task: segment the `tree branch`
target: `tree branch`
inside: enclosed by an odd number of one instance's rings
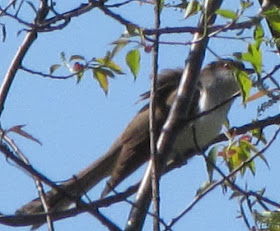
[[[195,34],[193,41],[194,43],[189,54],[189,58],[180,83],[177,96],[172,106],[168,117],[165,123],[158,141],[158,154],[160,159],[159,174],[164,172],[166,161],[171,150],[173,141],[175,140],[176,136],[179,132],[180,126],[180,114],[183,113],[187,115],[190,108],[190,104],[194,91],[204,56],[206,47],[208,42],[207,31],[203,34],[199,33]],[[128,231],[132,230],[135,231],[141,230],[144,223],[145,217],[150,203],[151,189],[151,161],[149,164],[137,194],[135,204],[132,208],[129,216],[125,230]],[[205,8],[206,13],[202,16],[199,24],[199,28],[205,28],[206,19],[207,19],[207,23],[212,24],[216,17],[214,13],[216,9],[218,9],[222,1],[217,0],[215,1],[206,1]]]
[[[4,107],[5,101],[7,97],[8,93],[13,81],[16,74],[21,64],[23,59],[27,53],[34,41],[36,40],[37,36],[37,32],[36,27],[33,27],[27,34],[22,44],[15,55],[5,76],[1,86],[0,89],[0,117],[1,117]],[[35,21],[40,22],[47,16],[48,9],[46,4],[43,0],[41,4],[36,17]]]
[[[210,162],[208,163],[212,165],[212,166],[222,177],[222,179],[214,183],[213,183],[209,186],[194,199],[186,209],[182,212],[177,217],[173,219],[166,230],[166,231],[170,231],[172,226],[173,226],[187,213],[203,198],[210,192],[212,191],[218,186],[225,182],[228,182],[231,186],[242,194],[245,195],[249,196],[253,196],[264,201],[269,204],[274,206],[279,209],[280,208],[280,204],[273,201],[265,197],[260,195],[253,192],[252,191],[248,192],[237,185],[233,182],[232,182],[231,178],[235,175],[243,168],[269,148],[279,133],[280,129],[278,128],[271,140],[266,145],[263,149],[256,153],[238,166],[227,175],[224,174],[217,166]],[[207,158],[206,156],[203,152],[203,156],[206,160]]]
[[[160,36],[157,32],[154,37],[155,40],[153,52],[153,75],[151,87],[151,91],[149,109],[149,115],[150,137],[150,153],[151,155],[150,160],[152,164],[152,194],[153,210],[154,214],[153,221],[154,231],[160,231],[160,221],[159,223],[160,216],[160,212],[159,183],[160,173],[158,170],[158,158],[156,144],[157,142],[156,137],[158,137],[156,133],[156,122],[155,118],[156,108],[156,85],[158,73],[158,69],[159,47],[159,40]],[[157,0],[155,3],[154,15],[155,25],[155,29],[160,29],[161,17],[160,19],[161,12],[160,7],[161,9],[161,0]]]

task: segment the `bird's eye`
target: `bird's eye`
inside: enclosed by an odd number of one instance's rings
[[[223,67],[227,69],[231,68],[229,67],[231,66],[227,63],[224,63]]]
[[[229,63],[224,63],[223,68],[228,69],[226,70],[232,69],[232,65]]]

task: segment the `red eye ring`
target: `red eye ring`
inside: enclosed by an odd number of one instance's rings
[[[226,62],[223,66],[228,69],[230,68],[230,65],[227,63]]]
[[[225,68],[227,70],[232,70],[235,66],[233,64],[229,63],[225,63],[223,64],[223,68]]]

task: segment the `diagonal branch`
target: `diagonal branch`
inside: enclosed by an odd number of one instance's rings
[[[11,226],[26,226],[45,221],[46,217],[46,213],[42,213],[38,215],[15,215],[11,216],[7,215],[0,215],[0,223],[5,224]],[[237,135],[239,134],[243,134],[253,129],[261,129],[265,128],[269,126],[276,125],[280,124],[280,114],[275,116],[241,126],[236,128],[232,128],[229,132]],[[126,198],[136,192],[139,186],[139,183],[127,189],[125,192],[112,196],[108,197],[101,200],[91,202],[88,206],[92,209],[95,209],[103,207],[107,207],[113,204],[126,200]],[[47,184],[52,187],[63,192],[63,188],[61,188],[43,176],[35,170],[31,166],[26,164],[20,159],[11,154],[4,145],[0,145],[0,151],[6,154],[7,158],[12,159],[16,164],[24,169],[32,175],[34,175]],[[52,219],[55,220],[63,219],[74,216],[87,211],[87,209],[84,204],[79,203],[79,207],[77,208],[61,211],[63,212],[50,212]],[[182,159],[181,162],[176,163],[172,163],[165,169],[165,173],[182,166],[186,164]],[[210,145],[219,142],[227,140],[227,137],[221,133]],[[268,203],[277,207],[279,205],[273,203],[272,201],[264,198],[261,199],[267,203]],[[7,136],[2,136],[6,143]],[[249,195],[256,196],[252,191]],[[77,201],[77,198],[72,198],[73,201]],[[69,189],[68,193],[71,193],[72,189]],[[211,187],[216,187],[215,185],[211,185]],[[13,149],[16,150],[15,146]],[[210,188],[206,190],[211,190]]]
[[[196,33],[193,39],[194,43],[191,48],[190,55],[179,86],[177,97],[172,106],[168,117],[165,123],[157,144],[158,146],[158,155],[160,159],[159,174],[164,172],[166,162],[176,136],[179,132],[180,126],[180,122],[179,118],[181,113],[188,114],[190,108],[190,104],[195,88],[202,63],[205,54],[205,50],[208,44],[207,29],[205,25],[214,23],[216,17],[214,13],[217,10],[222,2],[221,0],[212,1],[210,0],[205,2],[205,9],[206,13],[202,16],[198,27],[206,29],[206,33]],[[150,162],[137,194],[135,204],[132,208],[127,222],[126,231],[134,230],[135,231],[141,230],[143,225],[150,202],[151,192],[151,162]]]
[[[0,117],[2,113],[4,108],[5,101],[7,97],[8,93],[16,74],[21,63],[24,57],[31,46],[36,39],[37,37],[37,33],[35,29],[34,29],[27,33],[27,34],[22,44],[19,48],[13,59],[1,85],[0,90]]]
[[[19,48],[12,61],[7,71],[1,86],[0,89],[0,117],[1,117],[4,107],[5,102],[10,88],[17,72],[19,68],[21,65],[22,61],[33,43],[36,40],[37,36],[37,31],[35,26],[31,31],[27,32],[27,34],[22,44]],[[36,17],[35,21],[40,22],[47,16],[48,8],[48,6],[42,0],[42,4],[41,4]]]
[[[210,192],[212,191],[218,186],[226,182],[233,188],[241,193],[241,194],[249,196],[255,197],[265,202],[278,208],[280,207],[280,204],[273,201],[266,197],[254,192],[244,190],[232,181],[231,178],[235,175],[243,168],[256,158],[259,156],[269,148],[275,140],[278,135],[280,131],[279,127],[278,129],[273,136],[270,141],[266,144],[264,148],[243,162],[237,167],[233,170],[227,175],[226,175],[214,164],[210,162],[208,163],[223,177],[220,180],[213,183],[206,189],[194,198],[194,199],[185,210],[181,212],[177,217],[172,219],[172,220],[166,229],[166,231],[170,231],[172,226],[173,226],[185,215],[202,199]],[[202,152],[203,158],[207,159],[206,155]]]

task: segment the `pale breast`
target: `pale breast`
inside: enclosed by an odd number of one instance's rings
[[[221,130],[223,125],[227,119],[227,114],[231,103],[228,103],[211,112],[207,114],[200,117],[194,121],[185,126],[179,133],[175,142],[174,143],[172,156],[173,158],[177,155],[185,155],[187,151],[195,149],[197,150],[201,150],[215,138],[217,137]],[[206,111],[208,110],[203,110]]]

